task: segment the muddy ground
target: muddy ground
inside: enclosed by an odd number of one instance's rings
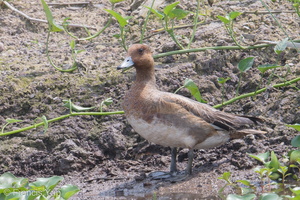
[[[224,184],[218,177],[224,172],[231,171],[234,179],[247,179],[257,183],[258,177],[252,169],[260,164],[249,157],[247,153],[256,154],[273,150],[281,156],[291,149],[290,140],[298,133],[284,124],[300,123],[300,93],[295,86],[300,88],[300,83],[280,88],[268,87],[267,91],[252,98],[246,98],[222,108],[225,112],[263,117],[266,121],[256,128],[269,132],[262,136],[248,136],[243,139],[231,141],[220,147],[207,150],[196,150],[192,176],[182,181],[176,182],[168,180],[153,180],[148,177],[150,172],[159,170],[168,172],[170,161],[170,149],[149,143],[135,133],[122,115],[100,116],[78,116],[51,123],[47,133],[43,133],[43,128],[32,129],[24,132],[0,138],[0,173],[11,172],[17,176],[27,177],[34,181],[36,177],[46,177],[57,175],[65,177],[65,183],[78,185],[81,189],[80,193],[72,199],[151,199],[156,195],[158,199],[219,199],[217,192]],[[3,132],[32,125],[37,117],[45,116],[50,119],[69,113],[63,105],[63,100],[71,99],[75,104],[83,106],[98,106],[105,99],[109,97],[113,98],[113,104],[104,108],[104,112],[121,110],[120,104],[125,93],[134,79],[134,70],[122,73],[116,69],[126,54],[118,39],[112,36],[120,32],[116,20],[98,37],[90,41],[77,42],[76,48],[86,50],[76,58],[82,67],[72,73],[63,73],[54,69],[48,62],[45,49],[47,32],[47,24],[30,21],[2,5],[0,11],[0,124],[2,128],[7,118],[23,119],[21,123],[10,125]],[[239,74],[236,66],[240,60],[249,56],[255,56],[255,66],[243,75],[240,92],[245,93],[254,91],[260,80],[258,65],[278,62],[289,67],[276,69],[270,85],[282,82],[284,76],[288,81],[300,75],[299,54],[295,49],[290,48],[278,57],[272,47],[250,50],[210,50],[203,52],[169,56],[156,59],[157,84],[162,90],[172,92],[181,87],[187,77],[193,79],[210,105],[220,104],[222,100],[221,86],[217,81],[218,77],[231,77],[225,86],[225,100],[234,98]],[[270,14],[259,13],[267,11],[259,0],[233,1],[217,1],[210,7],[206,1],[201,7],[201,13],[207,15],[198,18],[206,22],[198,26],[192,48],[235,45],[216,16],[225,14],[231,11],[249,12],[237,18],[234,27],[238,36],[243,34],[246,45],[253,44],[262,40],[279,41],[287,37]],[[54,18],[60,22],[66,17],[70,17],[72,23],[92,26],[99,30],[104,26],[110,16],[102,9],[111,7],[109,1],[93,1],[89,6],[51,6]],[[126,44],[129,45],[139,40],[145,12],[141,5],[143,1],[117,3],[115,10],[123,15],[132,16],[127,27]],[[299,17],[293,11],[291,3],[284,1],[277,2],[265,1],[272,11],[276,9],[284,12],[273,13],[291,39],[299,39]],[[51,57],[57,65],[63,68],[68,68],[72,65],[69,44],[71,38],[62,32],[52,34],[49,45]],[[179,49],[165,32],[153,35],[151,30],[160,28],[160,22],[152,15],[147,28],[145,43],[151,46],[155,54]],[[41,4],[38,0],[24,0],[22,1],[8,1],[17,9],[34,18],[45,19]],[[191,27],[175,30],[180,40],[185,46],[192,31]],[[196,1],[181,0],[180,8],[195,12]],[[184,170],[187,159],[187,149],[181,149],[179,153],[179,169]],[[70,28],[71,32],[80,37],[87,37],[86,32],[81,28]],[[178,24],[192,24],[193,15],[189,15],[186,19],[179,21]],[[160,8],[175,1],[157,1]],[[266,72],[262,87],[265,87],[271,72]],[[191,97],[188,91],[183,88],[178,94]],[[91,34],[97,31],[90,29]],[[58,2],[73,2],[67,0]]]

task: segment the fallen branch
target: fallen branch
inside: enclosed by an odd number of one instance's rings
[[[21,15],[27,19],[31,21],[39,22],[40,23],[48,23],[47,20],[45,20],[34,18],[31,17],[21,11],[20,11],[11,5],[6,1],[3,1],[3,2],[7,7],[15,12],[16,12]],[[68,24],[69,27],[83,28],[87,28],[96,30],[97,28],[89,26],[74,24]],[[59,25],[62,25],[60,22]]]

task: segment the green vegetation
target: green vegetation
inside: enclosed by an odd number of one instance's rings
[[[48,178],[37,178],[37,180],[33,182],[29,182],[28,178],[19,178],[10,173],[5,173],[0,176],[0,199],[9,200],[15,200],[19,199],[26,200],[48,200],[52,199],[59,200],[67,200],[78,192],[79,192],[79,187],[72,185],[64,185],[57,189],[58,184],[64,179],[59,176],[55,176]]]
[[[290,150],[287,155],[281,155],[282,157],[280,160],[274,151],[262,153],[257,155],[249,154],[249,156],[257,160],[263,164],[263,167],[255,167],[254,172],[258,174],[259,178],[259,183],[253,184],[247,180],[241,180],[233,181],[230,179],[231,173],[226,171],[219,179],[223,180],[227,183],[219,191],[219,195],[225,200],[224,192],[225,188],[229,187],[233,187],[237,194],[229,194],[226,199],[238,200],[251,200],[257,197],[260,199],[289,199],[296,200],[300,198],[300,187],[295,186],[287,183],[287,179],[291,178],[297,181],[300,180],[299,174],[300,166],[300,135],[297,135],[291,142],[292,147],[299,148],[294,150]],[[300,132],[300,124],[295,124],[293,125],[286,125],[286,126],[294,128]]]
[[[179,8],[179,1],[170,4],[166,6],[161,10],[157,10],[153,8],[154,0],[152,0],[151,7],[147,7],[148,13],[141,30],[141,37],[139,41],[142,43],[145,39],[145,34],[151,13],[155,15],[161,23],[161,27],[181,50],[167,52],[154,55],[155,59],[172,55],[181,54],[185,54],[210,50],[240,50],[244,51],[254,49],[261,49],[267,47],[274,46],[274,51],[277,57],[277,63],[262,63],[255,68],[254,57],[248,57],[242,60],[237,64],[239,80],[236,89],[236,96],[228,100],[225,99],[226,89],[226,84],[232,80],[228,77],[224,78],[220,77],[217,81],[221,84],[222,92],[222,103],[213,107],[218,108],[231,104],[238,100],[249,97],[253,97],[266,91],[269,87],[278,88],[292,86],[297,92],[300,89],[292,85],[300,80],[300,76],[287,81],[290,66],[281,66],[279,60],[289,43],[293,44],[296,47],[295,43],[300,42],[300,40],[292,40],[263,1],[261,1],[282,30],[286,35],[284,39],[276,44],[265,44],[242,46],[237,38],[237,34],[234,30],[234,23],[237,18],[243,16],[241,12],[233,11],[224,16],[216,16],[223,23],[226,30],[236,46],[216,46],[196,48],[191,48],[199,22],[198,21],[200,4],[200,0],[197,0],[197,7],[194,12],[187,11]],[[293,199],[300,199],[300,188],[288,185],[287,180],[292,178],[298,182],[300,178],[298,174],[300,170],[300,136],[296,136],[291,142],[294,150],[290,150],[287,155],[277,155],[274,151],[262,153],[257,155],[249,154],[250,157],[257,160],[263,164],[263,167],[256,168],[254,172],[259,176],[260,184],[257,185],[247,180],[243,180],[231,181],[231,172],[226,172],[219,178],[225,181],[226,185],[220,189],[220,196],[227,187],[233,187],[237,192],[222,198],[232,199],[253,199],[257,197],[261,199],[280,199],[284,198]],[[46,42],[46,55],[50,64],[56,69],[61,72],[72,72],[78,69],[77,55],[86,50],[76,48],[76,43],[85,40],[90,40],[99,36],[110,26],[113,19],[116,19],[120,29],[120,33],[112,36],[118,38],[122,47],[126,50],[128,43],[133,43],[126,41],[128,35],[127,28],[128,24],[132,17],[124,17],[115,10],[115,5],[124,0],[110,0],[111,4],[111,9],[103,9],[109,14],[109,18],[103,28],[92,36],[86,27],[87,37],[81,38],[76,36],[68,30],[69,18],[65,18],[63,25],[58,25],[55,21],[50,9],[45,1],[41,0],[42,4],[48,23],[48,32]],[[68,199],[79,191],[76,186],[68,185],[63,186],[56,191],[54,190],[62,178],[57,176],[48,178],[40,178],[30,184],[27,178],[18,178],[9,173],[5,173],[0,178],[0,199]],[[50,123],[70,117],[82,115],[108,115],[123,114],[123,111],[105,112],[105,106],[111,105],[114,101],[110,98],[106,98],[99,106],[85,107],[73,104],[71,100],[66,100],[62,103],[70,110],[69,114],[63,115],[49,120],[45,116],[39,117],[29,126],[11,131],[4,132],[11,124],[16,123],[22,124],[22,120],[14,119],[6,119],[6,123],[2,126],[0,136],[4,136],[22,132],[42,126],[46,132]],[[50,56],[49,45],[50,37],[57,32],[66,32],[72,39],[69,43],[70,45],[72,65],[69,69],[64,69],[56,65]],[[241,84],[243,77],[249,69],[256,70],[260,73],[260,80],[255,90],[244,94],[240,94]],[[193,14],[193,21],[191,26],[193,31],[186,45],[181,40],[182,36],[176,35],[176,23],[180,20]],[[175,93],[183,88],[187,88],[195,99],[203,103],[207,103],[202,97],[199,89],[195,83],[190,79],[186,79],[182,87],[178,88]],[[298,16],[300,17],[299,8],[300,0],[289,0],[292,4]],[[293,124],[288,126],[300,131],[300,124]],[[285,69],[285,74],[275,74],[278,68]],[[279,79],[279,83],[273,83],[274,76]],[[287,194],[283,193],[287,190],[291,192]],[[274,191],[270,186],[275,186]],[[155,194],[152,198],[157,198]]]

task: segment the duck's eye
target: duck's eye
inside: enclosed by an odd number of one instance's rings
[[[144,50],[145,49],[142,48],[138,49],[139,54],[143,54]]]

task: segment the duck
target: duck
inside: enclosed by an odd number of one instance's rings
[[[195,149],[206,149],[216,147],[221,145],[232,139],[237,139],[249,134],[264,134],[264,131],[246,128],[263,120],[257,117],[241,116],[221,111],[210,106],[180,95],[159,90],[156,82],[154,64],[151,48],[145,44],[134,44],[129,47],[125,60],[116,69],[127,70],[134,67],[136,71],[136,78],[134,82],[126,93],[121,105],[124,111],[127,121],[140,136],[152,143],[164,146],[171,147],[171,156],[170,173],[176,173],[177,169],[176,162],[177,148],[188,148],[188,160],[185,174],[189,175],[192,174],[192,166]]]

